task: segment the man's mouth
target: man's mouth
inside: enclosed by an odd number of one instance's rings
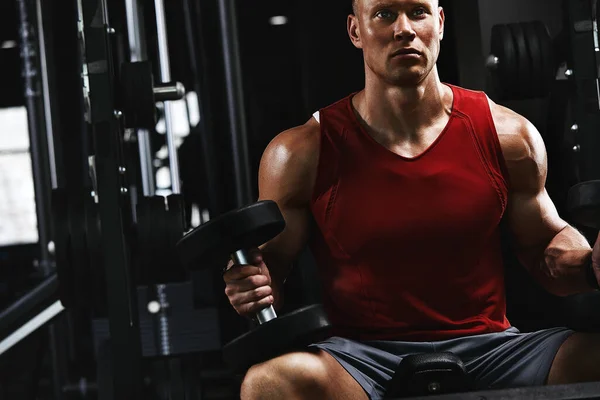
[[[406,49],[402,49],[395,51],[396,52],[392,53],[392,57],[408,55],[421,55],[421,54],[418,50],[411,48],[404,48]]]

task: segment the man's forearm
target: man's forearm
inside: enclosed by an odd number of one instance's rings
[[[558,296],[566,296],[593,291],[588,274],[588,266],[591,260],[592,250],[589,244],[583,235],[571,226],[567,226],[556,235],[544,249],[532,250],[522,255],[521,259],[538,282],[549,292]]]

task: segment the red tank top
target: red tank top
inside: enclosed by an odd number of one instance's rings
[[[378,143],[368,134],[355,115],[350,96],[320,111],[321,139],[319,166],[311,207],[317,227],[310,244],[322,280],[323,303],[334,326],[334,335],[363,340],[435,341],[470,335],[502,331],[510,327],[506,314],[503,261],[501,252],[500,225],[506,206],[508,189],[506,169],[486,94],[451,86],[454,94],[453,106],[449,122],[436,141],[422,154],[414,158],[401,157]]]

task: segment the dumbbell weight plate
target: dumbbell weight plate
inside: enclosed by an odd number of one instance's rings
[[[555,57],[552,39],[545,24],[540,21],[533,22],[535,31],[536,29],[538,39],[540,44],[541,54],[542,54],[543,78],[547,86],[546,93],[549,93],[551,84],[556,80],[556,72]]]
[[[600,229],[600,180],[595,180],[581,183],[572,187],[569,191],[567,203],[568,213],[572,222],[578,225],[584,226],[595,229]]]
[[[509,28],[513,37],[517,56],[517,74],[518,78],[516,83],[518,84],[518,99],[523,99],[528,97],[532,91],[531,82],[532,84],[531,63],[530,55],[528,51],[526,38],[521,24],[510,24]]]
[[[530,57],[531,73],[531,97],[541,97],[546,95],[548,85],[545,81],[546,75],[544,69],[544,62],[541,47],[540,39],[534,22],[526,23],[522,25],[524,35]]]
[[[285,315],[281,316],[259,326],[225,345],[223,349],[223,358],[226,364],[234,371],[241,371],[248,368],[254,364],[259,363],[322,339],[331,326],[326,314],[321,305],[316,304],[301,308]]]
[[[518,89],[518,81],[517,54],[511,32],[507,25],[496,25],[492,27],[491,46],[491,51],[499,60],[498,69],[496,77],[496,84],[499,96],[503,99],[511,99],[513,95]]]
[[[246,250],[258,247],[281,233],[285,227],[285,221],[276,203],[272,201],[261,201],[237,210],[234,210],[222,215],[195,229],[183,237],[177,244],[177,248],[181,261],[187,268],[195,269],[226,265],[227,259],[238,250]]]

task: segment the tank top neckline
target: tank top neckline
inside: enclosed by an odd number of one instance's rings
[[[392,157],[408,162],[414,162],[419,160],[424,157],[434,149],[441,141],[448,131],[452,121],[456,115],[459,94],[453,85],[443,83],[452,90],[453,96],[450,116],[445,126],[435,140],[423,151],[419,154],[413,157],[407,157],[396,153],[375,140],[367,131],[359,119],[356,111],[351,100],[360,92],[356,92],[347,97],[346,107],[351,116],[351,121],[359,131],[360,136],[365,139],[378,151]]]

